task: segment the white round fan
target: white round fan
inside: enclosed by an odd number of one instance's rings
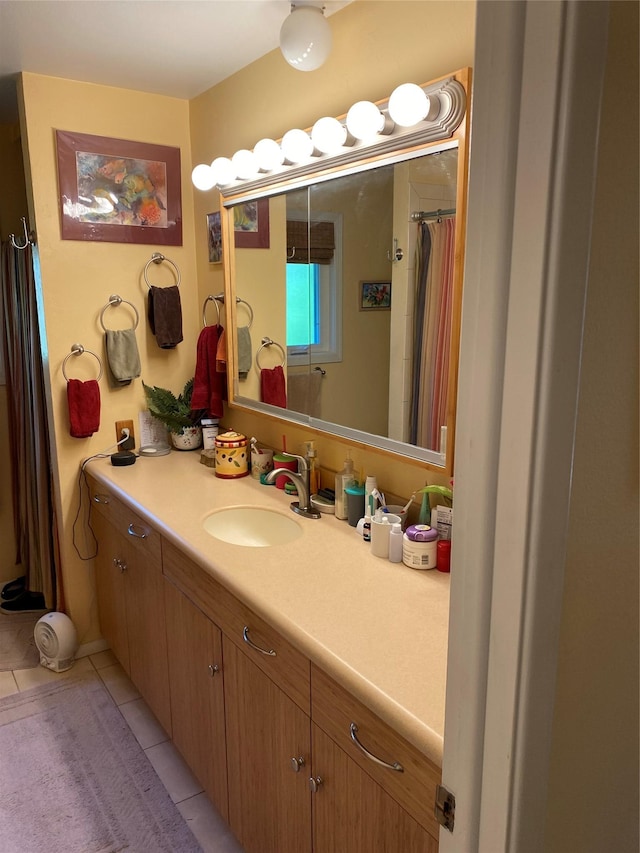
[[[76,630],[70,618],[61,612],[51,612],[40,618],[34,627],[34,639],[40,654],[40,664],[56,672],[60,672],[70,669],[73,665],[78,644]]]

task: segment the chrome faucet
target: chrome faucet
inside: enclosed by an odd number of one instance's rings
[[[298,492],[299,500],[291,503],[291,509],[295,512],[305,517],[317,519],[321,517],[321,513],[312,507],[310,497],[310,471],[308,463],[305,457],[294,454],[286,454],[292,456],[298,460],[298,473],[285,468],[277,468],[268,473],[265,479],[265,483],[273,484],[277,476],[284,475],[294,483]]]

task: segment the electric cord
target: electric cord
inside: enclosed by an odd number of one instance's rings
[[[79,499],[78,507],[72,527],[72,542],[75,550],[81,560],[86,561],[93,559],[97,556],[98,550],[98,542],[91,524],[90,517],[90,500],[87,502],[85,511],[86,517],[84,527],[85,534],[90,533],[93,540],[92,553],[84,557],[77,543],[77,527],[80,520],[84,502],[84,496],[89,497],[89,488],[85,469],[87,464],[95,459],[109,457],[112,450],[127,441],[129,437],[129,430],[125,428],[125,434],[122,439],[104,450],[87,458],[81,463],[78,481]]]

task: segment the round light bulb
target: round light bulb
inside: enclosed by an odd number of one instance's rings
[[[419,85],[407,83],[399,86],[393,91],[389,99],[388,106],[389,114],[395,123],[403,127],[410,127],[425,119],[429,112],[430,103],[428,97]]]
[[[346,117],[346,125],[349,132],[356,138],[361,140],[370,139],[383,132],[385,128],[385,117],[374,103],[369,101],[361,101],[354,104],[349,110]]]
[[[231,159],[235,172],[235,176],[240,179],[247,180],[255,177],[258,171],[258,166],[255,158],[253,152],[247,149],[240,149],[235,153]]]
[[[310,159],[312,155],[314,146],[308,134],[299,129],[293,129],[285,133],[282,139],[281,146],[284,156],[291,164],[297,164]]]
[[[347,129],[337,119],[330,117],[323,117],[316,121],[311,132],[311,139],[315,148],[325,154],[333,154],[339,151],[345,144],[347,140]]]
[[[311,71],[320,67],[326,60],[331,50],[332,42],[330,26],[321,9],[314,6],[301,6],[293,9],[282,25],[280,32],[280,49],[285,59],[293,68],[303,71]]]
[[[192,171],[192,182],[197,189],[204,191],[212,189],[216,183],[214,175],[210,165],[206,164],[198,164]]]
[[[282,150],[275,140],[268,138],[263,138],[254,146],[253,153],[259,169],[266,172],[272,171],[283,163],[284,157]]]
[[[211,162],[211,167],[214,177],[216,185],[221,186],[225,186],[232,183],[236,178],[235,169],[230,158],[224,157],[218,157]]]

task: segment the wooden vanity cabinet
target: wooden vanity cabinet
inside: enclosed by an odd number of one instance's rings
[[[228,821],[227,773],[222,638],[221,630],[166,578],[164,586],[173,742],[222,816]]]
[[[96,560],[98,609],[102,630],[114,653],[167,733],[171,735],[171,723],[163,583],[160,534],[114,496],[90,481],[93,514],[92,519],[98,543],[98,556]]]

